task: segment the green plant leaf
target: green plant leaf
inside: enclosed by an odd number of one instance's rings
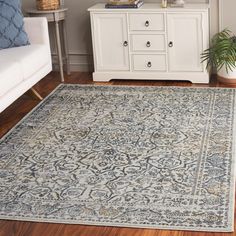
[[[214,36],[211,41],[210,47],[204,51],[201,55],[201,61],[202,63],[206,63],[206,67],[208,68],[212,67],[217,69],[218,72],[224,65],[228,74],[229,70],[231,70],[231,71],[236,68],[236,36],[232,35],[231,31],[227,29],[225,29]]]

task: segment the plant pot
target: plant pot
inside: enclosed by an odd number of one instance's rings
[[[228,72],[227,74],[226,68],[224,65],[217,73],[217,77],[219,81],[225,83],[236,84],[236,68],[234,69],[232,70],[234,71],[228,70]]]

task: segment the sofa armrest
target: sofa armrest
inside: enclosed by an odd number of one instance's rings
[[[24,24],[25,30],[29,38],[30,43],[33,44],[45,44],[49,46],[49,36],[47,19],[43,17],[25,17],[24,20]]]

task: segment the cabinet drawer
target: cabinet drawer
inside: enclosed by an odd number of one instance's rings
[[[130,26],[130,30],[133,31],[164,31],[165,29],[165,27],[164,14],[160,13],[146,14],[131,14],[133,13],[129,14]]]
[[[136,71],[166,71],[166,55],[133,55],[133,70]]]
[[[133,35],[131,36],[132,50],[135,51],[163,51],[161,52],[165,51],[165,36],[163,35]]]

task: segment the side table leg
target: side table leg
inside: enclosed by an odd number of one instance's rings
[[[68,47],[67,35],[66,24],[65,20],[62,21],[63,34],[63,38],[64,48],[66,61],[67,69],[67,75],[70,75],[71,72],[70,69],[69,52]]]
[[[59,22],[57,21],[55,22],[56,36],[57,49],[58,57],[59,67],[61,78],[61,82],[64,82],[64,78],[63,65],[63,60],[61,46],[60,34],[59,29]]]

